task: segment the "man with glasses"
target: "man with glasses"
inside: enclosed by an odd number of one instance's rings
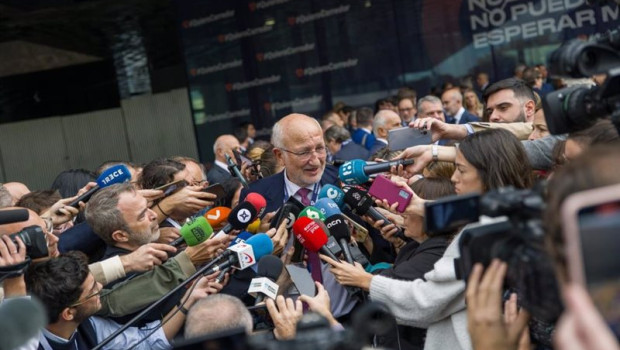
[[[31,265],[26,275],[26,286],[29,293],[39,299],[46,307],[49,324],[43,329],[39,338],[38,349],[51,350],[69,349],[76,350],[90,349],[122,326],[117,323],[105,318],[94,316],[101,308],[100,292],[102,287],[89,271],[86,256],[78,252],[70,252],[53,259]],[[160,321],[151,322],[142,328],[130,327],[106,346],[105,349],[126,349],[135,345],[152,331],[155,332],[133,349],[170,349],[170,341],[182,327],[185,317],[183,310],[188,308],[201,298],[205,297],[207,285],[203,280],[197,282],[196,288],[189,290],[184,298],[185,303],[179,307],[180,312],[172,311],[166,316],[167,322],[162,325]]]
[[[410,122],[412,122],[417,112],[416,106],[415,104],[415,100],[409,97],[402,97],[398,103],[398,107],[399,115],[402,121],[402,126],[408,126]]]

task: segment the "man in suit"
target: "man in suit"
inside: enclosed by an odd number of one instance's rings
[[[463,124],[471,122],[477,122],[481,120],[476,116],[467,111],[463,106],[463,96],[458,88],[445,90],[441,98],[443,105],[443,107],[448,117],[446,121],[453,124]]]
[[[402,121],[402,126],[408,126],[414,119],[417,112],[415,102],[415,98],[409,97],[401,97],[398,103],[398,108],[400,117]]]
[[[327,129],[324,134],[324,138],[328,149],[328,162],[332,162],[336,160],[345,161],[356,159],[366,160],[369,156],[369,151],[362,146],[353,142],[352,141],[349,131],[342,127],[335,125]]]
[[[248,193],[255,192],[261,194],[267,201],[266,212],[270,213],[280,208],[287,199],[292,196],[306,206],[313,204],[317,199],[321,187],[328,184],[338,184],[337,172],[332,166],[326,166],[327,149],[320,124],[313,118],[300,114],[291,114],[284,117],[275,124],[272,131],[273,152],[276,157],[284,166],[284,171],[251,183],[248,190],[242,190],[241,199],[242,201]],[[355,299],[341,286],[336,282],[334,277],[329,271],[329,266],[317,261],[320,267],[323,283],[329,292],[331,303],[331,311],[337,317],[346,315],[352,310],[356,303]],[[243,280],[233,281],[232,283],[241,284]],[[310,259],[308,264],[312,266]]]
[[[239,142],[235,136],[227,134],[218,137],[215,142],[213,148],[215,156],[215,161],[212,167],[207,174],[207,178],[210,184],[221,183],[232,176],[228,168],[225,155],[228,154],[235,163],[236,160],[232,150],[239,151],[240,147]]]
[[[396,112],[389,110],[380,110],[375,116],[373,122],[373,130],[376,138],[376,142],[370,150],[370,157],[372,158],[375,153],[388,145],[388,135],[390,130],[401,127],[401,120],[399,116]]]
[[[372,131],[372,126],[373,118],[374,114],[372,109],[367,107],[364,107],[357,109],[356,114],[357,129],[353,130],[352,138],[353,142],[365,147],[366,149],[370,150],[374,144],[376,140],[374,135]]]

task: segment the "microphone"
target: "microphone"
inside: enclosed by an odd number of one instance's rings
[[[234,175],[239,179],[241,183],[244,188],[248,189],[249,187],[247,180],[245,179],[238,166],[232,161],[231,157],[227,154],[225,154],[225,157],[229,168]]]
[[[362,184],[368,182],[371,175],[390,171],[391,167],[401,165],[405,166],[413,164],[413,159],[401,159],[393,161],[371,164],[359,159],[354,159],[342,165],[339,169],[339,176],[340,180],[349,185]]]
[[[253,236],[253,234],[247,231],[241,231],[237,236],[229,245],[230,246],[232,246],[242,242],[244,242],[248,239]]]
[[[318,209],[326,218],[336,214],[341,214],[340,206],[334,201],[332,199],[328,198],[321,198],[314,203],[314,207]]]
[[[183,243],[185,243],[189,246],[194,246],[199,244],[203,242],[209,238],[213,232],[213,229],[205,217],[199,216],[186,223],[181,227],[180,232],[180,237],[169,244],[173,246],[177,247]]]
[[[313,206],[308,206],[302,210],[298,216],[298,218],[305,217],[309,217],[307,218],[323,221],[325,220],[325,215],[315,207]]]
[[[78,197],[78,198],[66,205],[76,208],[79,208],[79,202],[81,201],[86,203],[99,189],[115,184],[124,182],[130,180],[131,176],[129,169],[124,165],[120,164],[111,167],[107,169],[98,177],[96,181],[97,185]]]
[[[263,196],[258,193],[252,192],[253,193],[248,193],[245,199],[246,202],[248,202],[252,203],[257,212],[257,216],[260,217],[263,215],[267,204],[266,200]]]
[[[345,222],[345,218],[340,214],[334,214],[326,219],[325,224],[329,231],[332,235],[339,243],[346,261],[351,264],[354,264],[353,256],[349,247],[349,244],[351,236],[348,226]]]
[[[319,199],[327,198],[331,199],[336,203],[339,208],[342,208],[344,204],[344,193],[339,187],[329,184],[322,187],[319,193]]]
[[[221,227],[228,219],[231,209],[227,207],[218,206],[210,209],[204,215],[207,220],[212,227]]]
[[[258,218],[257,218],[247,226],[246,230],[251,233],[258,233],[259,228],[260,230],[261,220]]]
[[[208,271],[204,272],[204,275],[208,275],[231,267],[242,270],[253,265],[264,256],[269,255],[273,252],[273,244],[269,236],[264,233],[259,233],[254,235],[244,242],[239,243],[226,249],[224,253],[214,259],[215,262],[223,260],[224,261],[210,268]]]
[[[260,304],[266,296],[272,299],[275,299],[277,295],[279,287],[276,281],[282,272],[283,266],[283,262],[278,257],[271,255],[266,255],[259,260],[257,274],[259,277],[252,279],[248,292],[251,296],[255,297],[255,305]]]
[[[257,212],[255,208],[251,203],[247,202],[242,202],[235,207],[230,213],[228,217],[228,222],[215,236],[215,238],[218,238],[225,234],[229,234],[233,230],[237,229],[238,230],[244,229],[253,221],[254,221],[257,215]]]
[[[304,208],[302,204],[292,196],[291,195],[287,201],[284,204],[277,212],[275,216],[275,220],[271,220],[270,228],[275,228],[279,227],[284,220],[288,220],[287,225],[287,229],[291,229],[293,224],[303,208]]]
[[[341,261],[325,246],[328,239],[326,234],[319,224],[314,221],[314,220],[307,217],[299,217],[293,226],[293,232],[298,241],[307,249],[313,252],[319,252],[330,257],[332,259],[339,262]]]
[[[374,221],[383,220],[384,222],[382,226],[383,227],[393,223],[390,220],[378,211],[372,206],[372,198],[365,192],[359,189],[350,186],[345,194],[344,201],[356,215],[369,215]],[[406,241],[410,241],[399,227],[396,236]]]
[[[0,210],[0,225],[8,224],[12,223],[25,221],[29,219],[29,213],[27,209],[7,209],[5,210]]]

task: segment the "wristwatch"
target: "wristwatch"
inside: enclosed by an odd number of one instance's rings
[[[435,162],[439,161],[438,156],[438,146],[435,144],[434,143],[431,147],[432,154],[432,158],[434,162]]]

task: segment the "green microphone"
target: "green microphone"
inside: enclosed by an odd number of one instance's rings
[[[298,218],[305,217],[312,219],[320,220],[322,222],[326,219],[325,215],[317,208],[313,206],[308,206],[302,210],[298,216]]]
[[[180,237],[173,241],[170,245],[177,247],[183,243],[185,243],[189,246],[194,246],[199,244],[203,242],[209,238],[213,232],[213,229],[204,216],[199,216],[194,218],[182,226],[180,230]]]

